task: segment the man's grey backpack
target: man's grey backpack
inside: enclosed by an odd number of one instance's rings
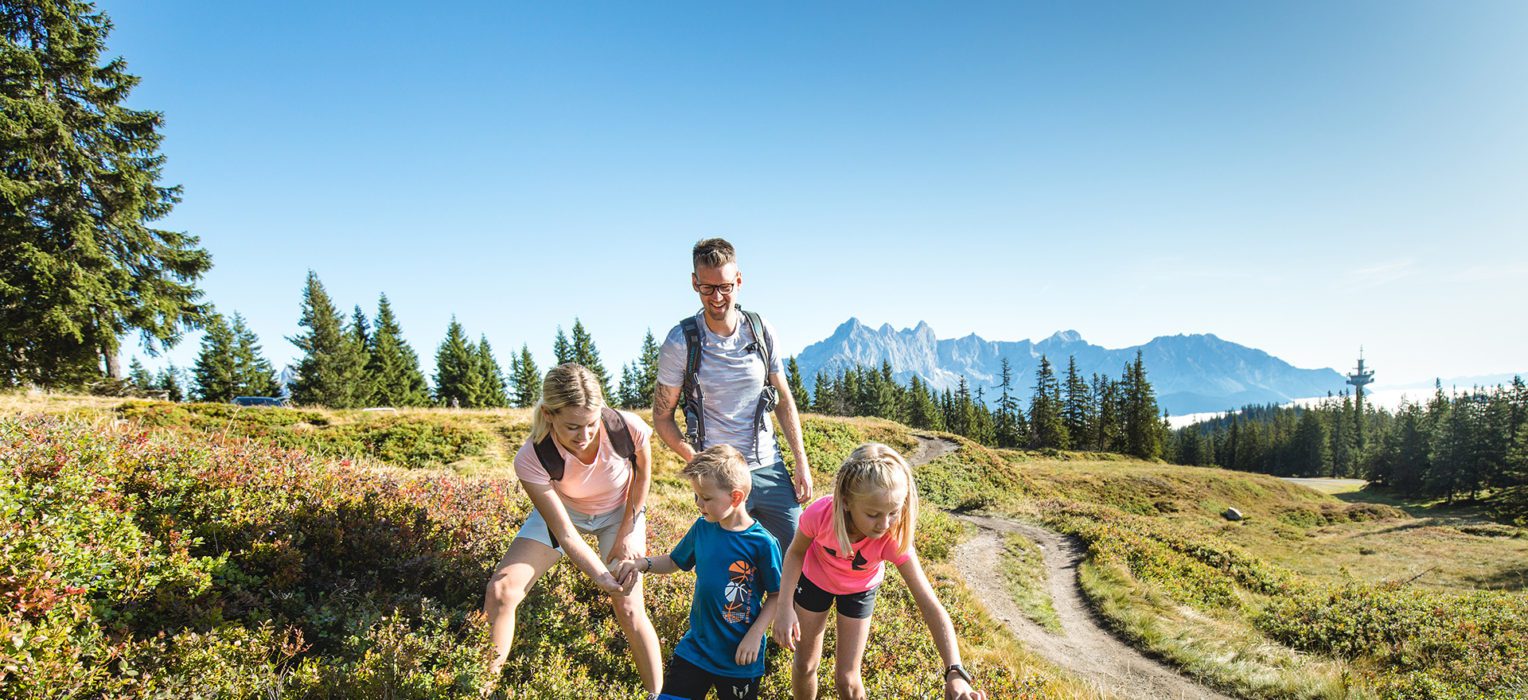
[[[690,316],[680,322],[686,345],[686,365],[682,389],[684,415],[686,420],[686,440],[696,451],[703,448],[705,437],[705,430],[702,406],[704,397],[697,378],[702,355],[702,337],[697,316]],[[759,315],[738,306],[738,310],[743,316],[754,339],[748,349],[758,354],[764,363],[764,384],[755,410],[752,451],[760,462],[764,458],[759,454],[758,433],[764,429],[767,416],[778,404],[779,392],[769,381],[773,363],[773,339]]]

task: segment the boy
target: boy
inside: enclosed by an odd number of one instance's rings
[[[776,607],[781,575],[781,555],[778,541],[748,514],[746,507],[751,484],[747,461],[738,450],[723,444],[701,451],[682,471],[689,478],[701,515],[670,554],[618,561],[612,573],[621,581],[631,572],[665,574],[694,569],[696,578],[688,631],[676,646],[663,683],[661,698],[702,700],[714,686],[721,700],[756,700],[764,668],[765,633]]]

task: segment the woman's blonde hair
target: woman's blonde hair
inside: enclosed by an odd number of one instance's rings
[[[550,433],[551,425],[547,416],[568,407],[600,409],[606,406],[598,378],[589,370],[581,365],[569,362],[556,366],[547,372],[542,383],[542,397],[536,406],[532,418],[531,443],[537,443]]]
[[[889,533],[898,543],[898,553],[906,554],[912,548],[918,511],[918,498],[911,467],[899,453],[887,445],[872,442],[864,444],[854,450],[840,467],[835,478],[833,512],[836,534],[840,547],[841,556],[853,557],[852,543],[849,538],[849,501],[857,497],[877,492],[891,491],[899,487],[906,489],[900,518]]]

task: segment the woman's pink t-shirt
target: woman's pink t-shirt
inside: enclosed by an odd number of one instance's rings
[[[910,558],[911,548],[907,554],[899,553],[899,544],[889,532],[877,538],[865,538],[852,543],[853,557],[838,556],[839,543],[833,521],[833,496],[829,495],[819,499],[802,511],[798,524],[799,531],[811,540],[803,565],[803,575],[823,590],[835,595],[846,595],[866,591],[878,585],[884,576],[883,562],[888,561],[898,567]]]
[[[567,508],[589,515],[601,514],[616,509],[625,503],[633,465],[616,453],[602,424],[600,429],[599,448],[591,464],[585,464],[553,440],[565,462],[563,479],[553,482],[536,454],[534,445],[529,437],[516,454],[514,464],[516,475],[522,482],[534,484],[551,484]],[[620,411],[632,437],[636,452],[641,453],[648,445],[652,430],[642,419],[632,413]]]

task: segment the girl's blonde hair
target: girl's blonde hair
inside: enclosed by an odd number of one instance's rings
[[[542,383],[542,397],[536,406],[532,418],[531,443],[539,442],[549,434],[551,426],[547,416],[568,407],[600,409],[606,406],[598,378],[589,370],[581,365],[569,362],[556,366],[547,372]]]
[[[900,487],[906,489],[900,518],[889,533],[898,543],[898,553],[905,554],[912,548],[918,511],[918,498],[911,467],[899,453],[887,445],[872,442],[864,444],[853,451],[841,466],[835,478],[833,512],[836,534],[842,555],[854,556],[848,530],[849,515],[848,504],[851,499],[872,493],[890,491]]]

